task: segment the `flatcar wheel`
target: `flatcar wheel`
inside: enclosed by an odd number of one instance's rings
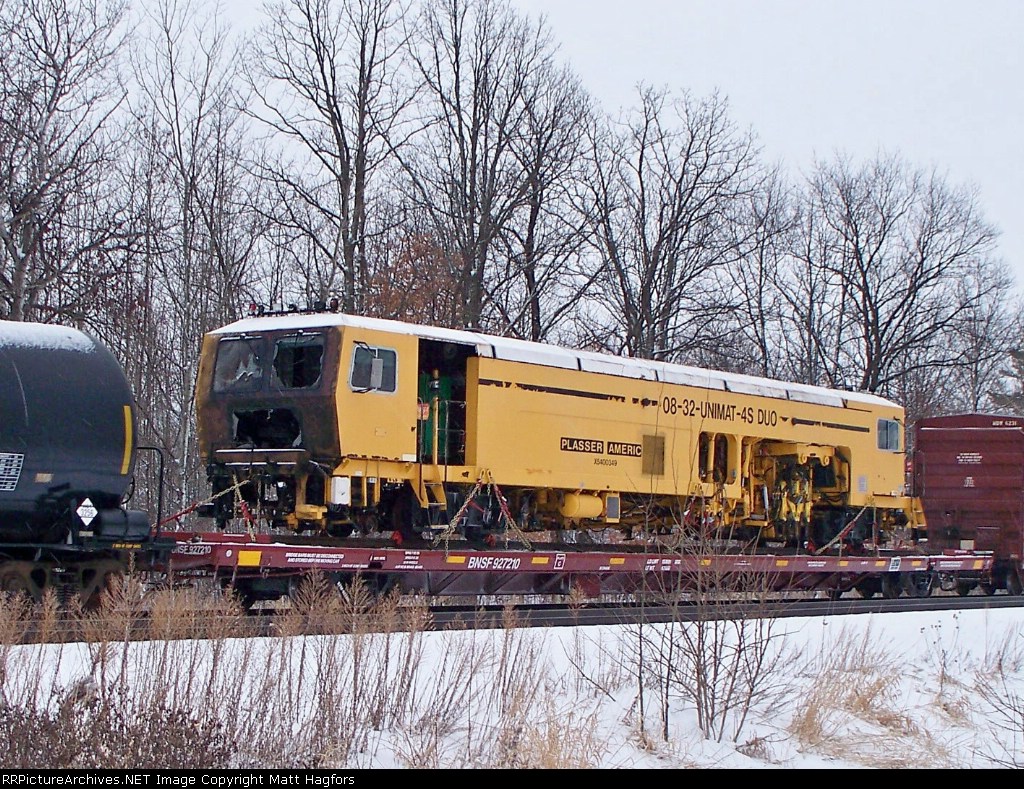
[[[956,586],[956,591],[959,596],[968,596],[974,587],[970,583],[964,582],[958,582]]]
[[[979,587],[984,595],[991,596],[995,594],[996,588],[994,583],[990,581],[983,581],[979,583]]]
[[[373,573],[363,575],[342,575],[333,582],[340,600],[346,609],[352,611],[369,611],[383,597],[389,592],[393,585],[393,580],[388,575]]]
[[[1011,569],[1007,571],[1006,582],[1006,587],[1008,595],[1016,596],[1020,596],[1024,590],[1019,573],[1016,569]]]
[[[109,595],[116,589],[116,585],[125,572],[125,568],[117,562],[109,561],[98,561],[83,568],[79,593],[80,599],[83,609],[88,610],[96,610],[103,604],[104,594]]]
[[[855,588],[860,597],[864,599],[871,599],[880,591],[878,583],[871,581],[866,581],[856,585]]]
[[[32,588],[27,578],[17,568],[9,567],[0,567],[0,593],[8,594],[16,596],[22,596],[31,600],[32,594]]]
[[[926,598],[931,596],[933,588],[933,574],[926,572],[917,572],[908,574],[904,578],[904,586],[908,596],[915,598]]]
[[[890,573],[883,576],[881,580],[881,590],[883,598],[888,599],[896,599],[900,596],[901,590],[900,576]]]

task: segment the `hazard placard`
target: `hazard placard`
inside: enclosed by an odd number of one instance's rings
[[[76,510],[76,512],[84,525],[88,527],[98,514],[98,511],[89,498],[85,498]]]

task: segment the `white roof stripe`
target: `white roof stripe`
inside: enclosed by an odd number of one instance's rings
[[[836,407],[845,407],[847,403],[899,408],[896,403],[869,393],[837,390],[741,374],[723,372],[663,362],[579,350],[462,330],[420,325],[391,320],[363,317],[340,313],[296,313],[285,315],[245,318],[211,332],[222,335],[274,331],[290,331],[338,326],[362,328],[475,346],[480,356],[625,377],[688,385],[711,390],[727,391]]]

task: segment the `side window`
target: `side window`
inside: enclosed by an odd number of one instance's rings
[[[261,358],[262,338],[224,338],[218,344],[213,387],[215,392],[243,392],[254,391],[260,388],[263,373]]]
[[[382,392],[396,392],[397,353],[391,349],[371,347],[363,343],[356,343],[349,384],[352,391],[363,392],[377,391]]]
[[[276,341],[273,365],[274,383],[282,388],[313,388],[320,384],[324,349],[323,335],[296,335],[281,338]]]
[[[900,451],[901,447],[900,435],[901,433],[900,424],[897,420],[878,419],[877,444],[879,449],[895,452]]]

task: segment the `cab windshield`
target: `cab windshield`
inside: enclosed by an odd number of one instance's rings
[[[265,389],[264,379],[269,377],[271,389],[316,389],[322,380],[324,356],[324,335],[300,333],[269,338],[269,353],[273,354],[268,363],[266,337],[232,337],[222,339],[218,346],[214,375],[213,390],[218,393],[247,393]]]
[[[263,374],[262,361],[262,338],[223,338],[218,346],[214,377],[214,392],[250,392],[260,388]]]
[[[273,364],[273,382],[276,387],[285,388],[314,388],[320,383],[324,350],[324,337],[318,335],[294,335],[282,337],[275,342],[275,352]]]

